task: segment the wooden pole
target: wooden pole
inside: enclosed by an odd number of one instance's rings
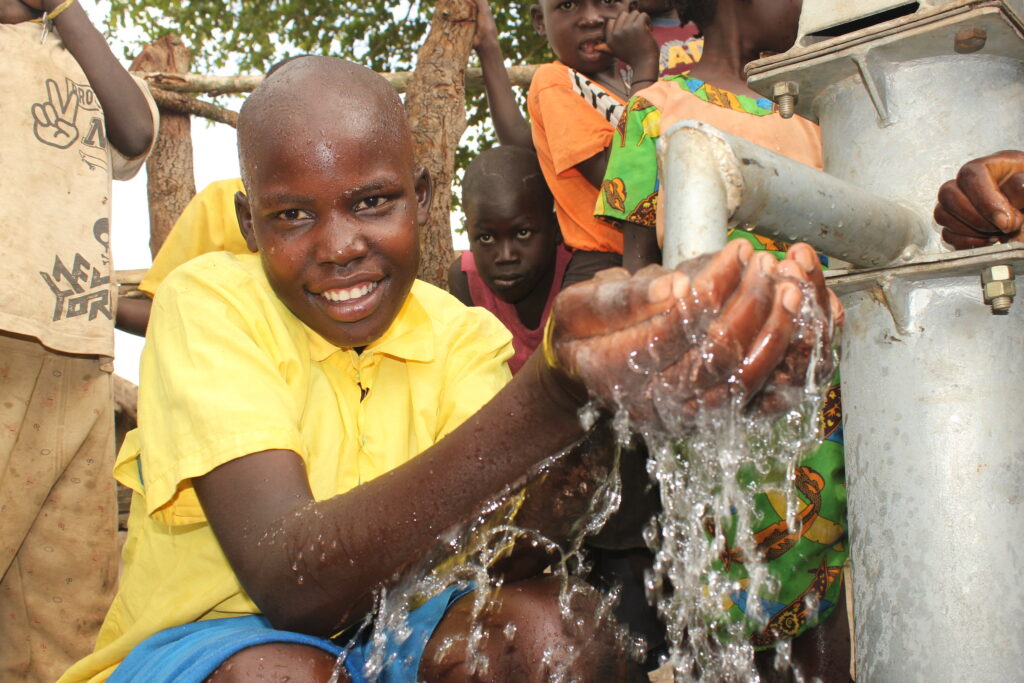
[[[161,119],[157,141],[147,162],[149,212],[150,216],[150,252],[155,256],[177,218],[195,193],[192,149],[189,114],[176,112],[161,105]],[[129,68],[135,72],[189,73],[192,54],[178,36],[171,34],[147,45]]]
[[[434,196],[427,224],[420,231],[420,259],[419,278],[443,288],[447,288],[447,271],[453,256],[450,220],[451,185],[454,173],[456,148],[466,127],[464,75],[475,32],[476,4],[470,0],[437,0],[430,30],[418,53],[416,68],[407,88],[405,101],[417,162],[427,169],[433,181]]]

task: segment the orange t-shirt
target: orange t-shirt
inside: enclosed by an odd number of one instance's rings
[[[532,135],[540,166],[553,195],[560,227],[566,245],[580,250],[622,253],[624,240],[620,231],[593,216],[598,190],[577,170],[576,165],[596,155],[608,146],[625,107],[623,99],[558,61],[541,66],[535,73],[528,93],[527,104],[531,121]]]

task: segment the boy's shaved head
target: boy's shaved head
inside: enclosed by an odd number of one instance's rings
[[[239,157],[245,192],[235,196],[240,227],[250,249],[259,253],[263,270],[274,293],[300,321],[336,347],[362,348],[381,338],[398,315],[415,281],[419,258],[418,227],[426,222],[432,188],[427,172],[414,166],[411,134],[397,93],[387,81],[368,69],[337,58],[311,56],[287,62],[262,82],[241,108],[238,126]]]
[[[474,158],[466,170],[462,183],[462,199],[464,204],[470,203],[491,193],[523,191],[534,199],[537,206],[551,209],[553,205],[553,198],[545,180],[534,152],[514,146],[503,146],[487,150]]]
[[[239,159],[243,183],[248,190],[252,179],[250,166],[253,147],[265,141],[276,140],[286,134],[300,130],[311,136],[319,135],[341,120],[357,125],[370,125],[383,144],[400,146],[406,152],[412,165],[412,142],[403,105],[395,89],[380,75],[360,65],[336,57],[304,56],[283,63],[255,89],[242,106],[238,121]]]
[[[547,299],[554,273],[556,249],[560,237],[554,212],[554,201],[533,151],[515,147],[499,147],[484,151],[468,167],[463,180],[463,203],[470,246],[478,273],[490,289],[501,299],[509,303],[518,304],[529,301],[540,308],[533,312],[538,317]]]

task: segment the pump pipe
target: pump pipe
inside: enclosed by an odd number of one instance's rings
[[[674,268],[680,261],[723,248],[728,228],[736,227],[786,242],[807,242],[820,252],[859,267],[880,267],[903,261],[921,251],[941,252],[936,233],[916,211],[698,121],[681,121],[669,127],[659,142],[665,213],[663,264]]]

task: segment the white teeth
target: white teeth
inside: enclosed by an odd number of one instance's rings
[[[374,290],[378,285],[376,281],[363,285],[347,289],[334,289],[325,291],[321,293],[323,297],[333,302],[341,302],[365,296]]]

